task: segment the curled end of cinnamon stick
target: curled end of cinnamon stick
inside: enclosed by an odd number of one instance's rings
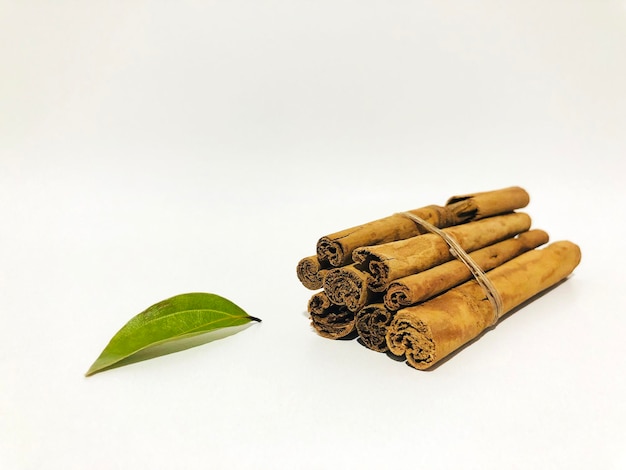
[[[345,337],[352,333],[355,329],[355,314],[344,306],[332,305],[320,314],[311,312],[311,323],[313,327],[320,336],[330,339],[340,339]]]
[[[296,270],[297,276],[301,283],[307,288],[311,290],[321,289],[323,281],[328,271],[327,266],[320,262],[317,256],[309,256],[299,261]]]
[[[334,267],[339,267],[349,262],[350,253],[344,253],[344,249],[339,241],[333,240],[328,237],[323,237],[318,240],[317,247],[317,257],[322,262],[326,262]]]
[[[429,326],[418,320],[396,319],[389,328],[386,337],[386,341],[390,352],[397,356],[405,356],[409,364],[415,368],[423,370],[430,368],[436,361],[435,346]]]
[[[392,311],[396,311],[405,306],[411,305],[413,303],[410,297],[410,289],[402,283],[396,282],[392,282],[389,286],[384,297],[384,303],[386,308]]]
[[[380,352],[384,352],[388,350],[386,339],[387,329],[394,315],[386,309],[383,304],[371,304],[359,311],[356,318],[356,328],[362,342],[367,348]]]
[[[328,297],[324,291],[322,291],[313,295],[310,299],[308,303],[308,310],[310,314],[321,315],[332,305]]]
[[[385,261],[375,254],[370,251],[369,247],[363,247],[354,251],[353,258],[356,263],[367,271],[368,275],[366,279],[367,287],[374,292],[382,292],[387,288],[389,273],[389,269]]]
[[[347,336],[355,330],[355,314],[349,310],[346,306],[333,304],[330,300],[325,291],[320,291],[311,297],[308,304],[308,309],[310,316],[312,326],[320,336],[331,339],[339,339]]]
[[[355,312],[365,306],[369,298],[367,286],[368,275],[352,265],[330,270],[326,276],[323,284],[326,293],[331,302],[338,305],[345,305],[350,311]]]

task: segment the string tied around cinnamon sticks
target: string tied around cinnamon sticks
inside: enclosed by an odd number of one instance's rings
[[[483,289],[493,308],[493,316],[490,327],[493,327],[497,322],[503,311],[503,304],[502,299],[498,291],[487,275],[480,267],[459,244],[455,239],[443,231],[427,221],[409,212],[402,212],[398,214],[408,218],[430,232],[439,236],[448,244],[451,255],[466,265],[469,270],[477,282]]]

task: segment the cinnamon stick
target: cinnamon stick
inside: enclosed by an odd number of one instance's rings
[[[453,260],[419,273],[398,279],[390,283],[384,297],[384,303],[386,308],[393,311],[424,301],[472,278],[472,274],[463,262],[457,260]],[[535,248],[548,242],[549,238],[548,234],[542,230],[531,230],[523,233],[514,238],[508,239],[469,253],[469,255],[483,271],[488,271],[525,252]]]
[[[430,233],[408,239],[374,246],[357,248],[353,253],[354,262],[361,263],[370,276],[368,280],[368,287],[375,292],[383,292],[391,281],[417,273],[448,261],[452,259],[448,244],[437,234]],[[444,229],[442,230],[454,238],[465,251],[473,251],[511,237],[529,229],[531,224],[531,218],[526,213],[513,213],[505,215],[496,216],[465,224]]]
[[[450,197],[446,203],[446,207],[454,213],[457,218],[467,220],[478,220],[488,217],[513,211],[527,206],[530,199],[528,193],[523,189],[519,187],[510,187],[499,190],[468,194]]]
[[[330,300],[324,291],[320,291],[311,297],[308,303],[308,311],[310,314],[321,315],[332,305]]]
[[[332,303],[339,305],[345,305],[350,311],[355,312],[359,310],[367,304],[371,299],[372,294],[367,287],[368,274],[356,268],[355,264],[342,267],[331,269],[326,276],[323,285],[325,291]]]
[[[387,351],[386,334],[396,310],[427,300],[472,278],[471,271],[460,261],[454,260],[413,275],[393,281],[384,295],[384,303],[376,303],[368,305],[359,311],[356,318],[356,328],[363,344],[370,349],[381,352]],[[548,234],[541,230],[533,230],[520,234],[517,238],[508,239],[482,249],[469,253],[472,258],[483,271],[488,271],[525,252],[548,242]]]
[[[375,303],[366,306],[358,312],[355,322],[355,326],[362,343],[368,348],[380,352],[384,352],[388,350],[386,339],[387,330],[394,316],[395,312],[391,312],[383,303]]]
[[[356,248],[405,239],[425,233],[423,229],[401,215],[396,214],[390,216],[324,236],[317,242],[317,254],[321,262],[327,262],[336,267],[351,263],[351,255]],[[511,187],[498,190],[451,197],[445,206],[432,205],[408,211],[438,227],[442,228],[512,211],[526,206],[530,200],[526,191],[518,187]]]
[[[298,264],[296,269],[298,280],[307,288],[311,290],[321,289],[324,279],[329,269],[323,267],[317,256],[309,256],[301,260]]]
[[[478,336],[481,332],[490,327],[493,316],[493,306],[486,298],[484,290],[475,280],[471,280],[441,295],[421,304],[399,310],[396,314],[388,330],[386,340],[390,351],[394,354],[400,356],[404,355],[410,365],[418,369],[428,369],[457,349]],[[500,317],[530,298],[567,277],[580,262],[581,254],[578,246],[568,241],[560,241],[541,249],[536,249],[523,254],[490,271],[488,275],[503,300],[503,308]]]
[[[308,304],[311,321],[313,327],[319,335],[331,339],[339,339],[344,337],[355,331],[355,313],[350,311],[345,305],[338,305],[331,303],[325,293],[322,291],[313,295]]]

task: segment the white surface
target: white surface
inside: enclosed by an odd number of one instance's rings
[[[387,468],[477,469],[528,468],[626,468],[626,418],[624,254],[624,156],[626,152],[626,3],[622,1],[542,2],[345,2],[139,2],[3,2],[0,17],[0,465],[1,469],[258,469]],[[304,311],[310,293],[295,280],[295,263],[312,252],[318,236],[399,211],[444,201],[453,194],[493,189],[517,184],[529,190],[534,226],[581,245],[584,261],[566,283],[527,306],[433,372],[419,372],[350,341],[326,341],[311,331]],[[188,291],[210,291],[226,296],[263,321],[232,337],[86,378],[82,375],[121,324],[157,300]]]

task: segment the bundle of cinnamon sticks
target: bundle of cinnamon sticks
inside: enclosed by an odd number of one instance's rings
[[[540,249],[550,239],[544,230],[532,229],[529,215],[518,211],[529,203],[529,194],[518,186],[498,190],[452,197],[442,206],[432,205],[397,214],[321,237],[317,243],[316,254],[302,259],[297,265],[297,276],[304,286],[316,291],[307,304],[313,328],[322,336],[335,339],[359,335],[362,344],[373,350],[405,357],[408,363],[418,369],[428,369],[493,325],[504,315],[527,300],[567,277],[580,262],[581,254],[578,246],[568,241],[558,241]],[[460,257],[451,243],[463,252]]]

